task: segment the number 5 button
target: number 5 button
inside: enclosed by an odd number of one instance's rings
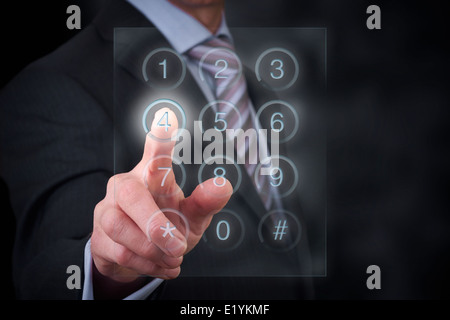
[[[256,76],[259,82],[270,89],[276,91],[287,89],[295,83],[299,74],[299,65],[297,60],[291,52],[283,48],[270,48],[261,53],[256,62],[255,69]]]
[[[216,131],[226,133],[226,129],[232,129],[228,127],[228,123],[227,119],[231,119],[237,121],[237,127],[241,128],[242,120],[241,114],[239,111],[231,102],[223,100],[216,100],[209,103],[203,107],[199,115],[199,119],[198,120],[202,122],[202,133],[209,129],[215,129]],[[236,126],[232,128],[236,129]]]

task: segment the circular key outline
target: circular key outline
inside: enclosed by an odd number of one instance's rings
[[[255,72],[257,80],[265,86],[274,91],[281,91],[289,88],[297,81],[299,74],[299,65],[297,60],[295,56],[288,50],[284,48],[278,47],[273,47],[275,48],[270,48],[261,53],[257,60],[255,64]],[[268,54],[275,51],[278,51],[286,54],[290,57],[294,64],[294,68],[295,68],[293,77],[289,83],[281,87],[274,87],[267,84],[263,81],[262,80],[259,70],[260,64],[263,58]]]
[[[174,141],[178,139],[181,134],[181,131],[186,128],[186,115],[183,109],[179,103],[173,100],[165,98],[161,98],[163,99],[158,99],[154,101],[149,105],[145,108],[142,118],[142,124],[145,132],[153,139],[159,142],[165,142]],[[175,107],[181,113],[182,119],[182,123],[181,128],[178,128],[175,137],[165,138],[159,138],[152,134],[147,125],[147,118],[148,114],[152,108],[156,105],[162,103],[167,103]]]
[[[180,184],[178,184],[178,185],[180,189],[179,191],[175,191],[171,193],[167,193],[161,194],[157,193],[157,196],[162,197],[169,197],[174,195],[179,192],[182,192],[182,190],[186,182],[187,178],[186,170],[183,164],[182,160],[178,159],[179,158],[175,156],[163,155],[158,155],[154,157],[153,157],[149,160],[147,162],[143,170],[143,177],[144,183],[147,189],[149,188],[148,179],[148,168],[152,161],[163,158],[170,159],[171,159],[174,164],[179,166],[180,169],[182,174],[182,178]]]
[[[209,108],[216,106],[214,105],[224,104],[232,108],[237,114],[239,118],[239,127],[237,128],[241,129],[242,127],[243,122],[242,120],[242,116],[238,108],[232,103],[226,100],[215,100],[206,104],[200,111],[198,120],[203,124],[203,119],[204,115],[208,109]],[[226,135],[225,142],[226,141],[227,142],[233,139],[234,139],[234,137],[230,137],[226,134],[226,130],[230,129],[228,128],[224,130]],[[202,133],[206,132],[205,131],[202,124],[201,129]],[[224,132],[219,130],[215,129],[219,132]],[[231,128],[235,130],[237,129]],[[212,111],[214,112],[213,108]],[[212,129],[214,129],[213,126]]]
[[[235,212],[234,211],[230,209],[225,208],[221,210],[213,217],[215,217],[219,215],[223,212],[230,214],[235,217],[238,221],[241,227],[242,232],[241,233],[237,242],[232,246],[228,248],[219,248],[215,247],[210,243],[212,242],[208,242],[206,234],[206,229],[202,236],[203,241],[212,249],[215,250],[222,252],[230,251],[235,249],[239,246],[240,246],[244,239],[245,233],[245,225],[242,218]],[[207,227],[209,228],[212,225],[210,224],[211,225]]]
[[[174,89],[180,85],[184,79],[186,74],[186,64],[183,58],[174,50],[170,48],[159,48],[152,51],[148,54],[144,60],[141,68],[143,77],[146,83],[153,87],[157,89],[165,89],[167,90]],[[146,69],[149,60],[153,55],[163,51],[169,52],[175,55],[180,61],[182,66],[182,70],[181,75],[177,82],[174,85],[167,87],[162,86],[154,85],[148,82],[148,77]]]
[[[238,178],[235,186],[234,186],[232,194],[234,194],[239,188],[241,184],[242,180],[242,174],[240,166],[235,163],[233,159],[227,156],[222,156],[216,155],[218,156],[213,156],[208,158],[203,162],[198,171],[198,181],[200,186],[205,181],[202,181],[202,175],[204,168],[207,164],[210,161],[212,165],[212,160],[218,158],[226,160],[231,161],[234,166],[235,167],[238,174]],[[229,164],[227,163],[225,162],[225,164]]]
[[[281,155],[277,155],[279,156],[269,156],[259,163],[255,169],[254,178],[254,182],[259,190],[260,186],[257,177],[262,174],[258,174],[260,171],[263,164],[263,163],[267,163],[267,159],[277,159],[277,158],[285,161],[290,165],[293,170],[294,174],[294,181],[291,186],[288,190],[281,194],[278,194],[279,197],[282,198],[286,197],[292,193],[298,185],[299,177],[298,170],[293,161],[285,156]]]
[[[302,225],[296,215],[291,212],[287,210],[281,209],[274,209],[265,214],[261,219],[258,225],[258,236],[261,243],[267,248],[274,251],[280,252],[284,252],[289,251],[296,247],[300,241],[303,231]],[[284,248],[276,248],[267,244],[262,234],[262,228],[265,221],[274,214],[280,214],[278,215],[286,214],[294,219],[297,225],[299,230],[298,234],[292,244]]]
[[[297,132],[299,128],[299,117],[297,112],[293,106],[289,103],[285,101],[278,99],[274,99],[276,100],[271,100],[263,104],[258,110],[255,117],[258,122],[261,123],[259,120],[263,110],[275,104],[280,104],[288,108],[294,116],[294,122],[295,120],[294,128],[290,134],[282,139],[279,140],[279,143],[284,143],[290,140],[294,137]],[[272,128],[271,128],[267,130],[272,130]],[[271,138],[269,138],[269,141],[271,141]]]
[[[232,86],[242,75],[243,68],[240,60],[236,53],[232,50],[228,48],[224,47],[217,47],[209,50],[202,56],[199,62],[199,73],[200,79],[204,82],[205,82],[205,78],[203,74],[203,69],[204,61],[208,55],[215,51],[222,50],[224,50],[230,53],[231,53],[231,55],[235,57],[235,58],[238,63],[238,70],[237,75],[236,75],[234,80],[231,81],[228,85],[223,87],[224,89]]]
[[[146,235],[149,242],[152,242],[152,240],[149,232],[151,219],[155,214],[160,213],[161,213],[176,227],[174,223],[168,219],[164,212],[168,211],[176,214],[181,218],[185,225],[185,229],[184,236],[187,242],[188,240],[189,235],[190,231],[190,228],[189,223],[186,217],[179,211],[173,208],[168,207],[166,208],[159,209],[155,211],[150,215],[146,224],[146,231],[145,235]]]

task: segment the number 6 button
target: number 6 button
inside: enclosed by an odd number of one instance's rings
[[[295,136],[299,127],[299,117],[297,112],[292,105],[287,102],[280,100],[272,100],[262,105],[258,110],[256,117],[257,119],[264,129],[272,130],[278,133],[279,141],[281,143],[286,142]]]

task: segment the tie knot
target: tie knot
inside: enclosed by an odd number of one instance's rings
[[[220,37],[214,37],[204,42],[197,45],[190,50],[189,49],[188,55],[193,58],[199,60],[200,60],[204,53],[205,53],[210,50],[215,49],[224,49],[233,52],[235,51],[233,44],[231,43],[229,39],[223,36],[218,36]]]
[[[198,65],[200,77],[204,82],[206,76],[214,81],[216,88],[224,87],[228,87],[237,80],[242,72],[242,65],[240,60],[236,54],[233,46],[226,38],[220,37],[215,37],[194,47],[188,52],[188,56],[194,61],[198,61]]]
[[[225,48],[230,50],[234,52],[236,50],[235,49],[229,38],[228,38],[224,36],[217,36],[219,37],[214,37],[203,43],[207,46],[208,46],[212,48]]]

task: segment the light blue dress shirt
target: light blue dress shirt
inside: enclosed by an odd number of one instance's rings
[[[215,35],[194,18],[166,0],[126,0],[131,4],[145,16],[161,32],[176,51],[185,59],[189,70],[201,89],[208,101],[214,101],[214,94],[210,86],[205,82],[200,79],[198,67],[197,63],[191,61],[185,56],[188,50],[201,43],[208,40],[212,37],[221,35],[227,37],[232,41],[232,39],[223,14],[221,24]],[[92,260],[90,244],[90,239],[85,246],[84,265],[85,275],[82,300],[90,300],[94,299],[93,293],[92,274]],[[125,300],[135,300],[146,299],[164,280],[156,278],[137,291],[125,298]]]

